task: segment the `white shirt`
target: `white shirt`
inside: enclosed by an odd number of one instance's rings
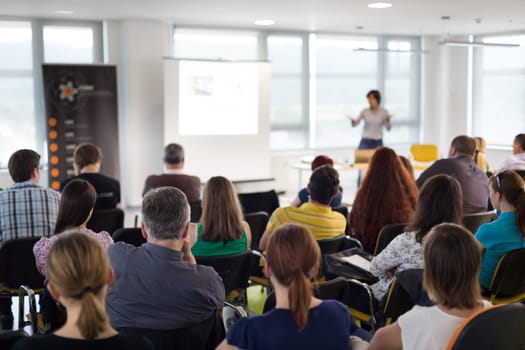
[[[403,350],[418,350],[422,349],[429,350],[439,350],[446,349],[447,345],[457,328],[461,325],[465,318],[454,316],[446,313],[436,306],[428,307],[416,306],[400,317],[398,321],[401,331]],[[484,302],[485,307],[490,306],[490,303]]]
[[[363,109],[360,114],[357,120],[357,125],[362,120],[366,121],[365,122],[362,134],[363,138],[378,140],[383,138],[383,125],[389,130],[391,129],[391,124],[388,122],[387,124],[386,117],[390,114],[387,110],[382,107],[378,107],[378,109],[374,112],[369,108]]]
[[[520,154],[511,155],[504,160],[497,168],[498,171],[509,170],[525,170],[525,153],[518,153]]]

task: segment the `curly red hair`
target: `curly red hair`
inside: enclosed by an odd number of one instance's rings
[[[391,224],[409,222],[414,212],[418,196],[418,189],[413,179],[404,167],[394,150],[383,146],[375,152],[370,161],[369,167],[355,198],[349,218],[350,227],[354,235],[362,242],[364,249],[368,252],[373,253],[378,234],[382,227]]]

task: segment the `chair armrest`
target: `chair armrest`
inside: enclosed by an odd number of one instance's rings
[[[31,318],[32,334],[34,335],[38,334],[37,317],[35,291],[26,285],[19,286],[19,312],[18,319],[19,329],[23,329],[27,325],[24,321],[24,294],[28,296],[29,300],[29,311]]]

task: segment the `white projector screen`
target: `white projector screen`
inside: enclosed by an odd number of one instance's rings
[[[197,175],[205,182],[211,176],[221,175],[233,180],[253,180],[271,177],[269,143],[270,121],[269,113],[270,99],[270,64],[263,62],[239,62],[199,61],[164,59],[164,143],[180,143],[185,149],[186,156],[185,163],[186,172]]]

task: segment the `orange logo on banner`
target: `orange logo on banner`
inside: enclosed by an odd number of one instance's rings
[[[54,165],[58,164],[59,160],[59,157],[57,156],[52,156],[50,159],[50,163]]]
[[[57,119],[55,118],[50,118],[48,121],[49,126],[51,127],[55,127],[57,124]]]
[[[60,188],[60,182],[56,181],[53,181],[51,184],[52,189],[57,190],[61,189]]]
[[[49,147],[50,151],[53,152],[57,152],[58,150],[58,144],[56,143],[51,143]]]
[[[57,178],[60,174],[60,173],[59,169],[55,168],[53,168],[50,173],[53,178]]]
[[[58,134],[55,130],[51,130],[49,133],[49,138],[53,140],[57,138]]]

